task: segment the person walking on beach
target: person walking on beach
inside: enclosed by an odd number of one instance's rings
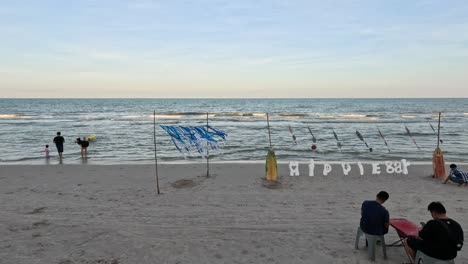
[[[61,132],[57,132],[57,136],[53,139],[53,141],[55,144],[57,148],[57,149],[60,159],[62,159],[63,155],[63,147],[65,140],[61,135]]]
[[[45,157],[48,158],[49,158],[49,145],[46,145],[45,148]]]
[[[460,251],[463,245],[464,235],[461,226],[455,221],[447,216],[445,207],[439,202],[431,202],[428,207],[428,209],[433,219],[427,222],[419,233],[419,238],[409,238],[403,241],[406,250],[413,260],[415,259],[416,252],[419,251],[430,257],[442,260],[453,260],[457,255],[457,251]]]
[[[77,138],[76,141],[77,144],[81,146],[81,157],[83,158],[87,158],[87,147],[89,146],[89,142],[86,139],[82,140],[79,138]]]
[[[458,186],[460,186],[464,183],[466,187],[468,184],[468,173],[465,172],[458,168],[457,168],[456,164],[451,164],[450,166],[450,170],[451,169],[449,174],[443,183],[446,184],[448,181],[449,180],[453,182],[458,184]]]
[[[380,236],[388,233],[389,225],[389,213],[383,205],[389,197],[389,194],[383,190],[376,195],[376,200],[372,200],[364,201],[361,207],[361,214],[360,227],[364,233],[371,235],[376,235]]]

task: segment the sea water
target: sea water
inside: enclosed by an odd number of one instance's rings
[[[468,99],[0,99],[0,164],[53,164],[58,162],[56,150],[52,140],[59,130],[66,140],[63,163],[71,164],[84,162],[80,157],[80,147],[73,141],[79,137],[85,137],[94,134],[98,137],[90,144],[87,162],[92,164],[143,163],[154,163],[153,111],[156,111],[156,132],[158,161],[166,162],[204,161],[197,151],[187,154],[179,153],[169,137],[158,125],[206,125],[207,112],[209,125],[228,133],[227,140],[218,151],[210,151],[210,160],[215,161],[264,161],[270,144],[266,114],[269,113],[272,146],[280,162],[292,160],[306,161],[312,158],[317,161],[345,161],[396,160],[404,158],[411,161],[431,162],[433,152],[437,145],[437,137],[431,126],[438,131],[438,113],[442,112],[440,135],[443,142],[440,146],[447,162],[468,162]],[[44,150],[47,143],[50,147],[51,159],[45,159]],[[356,136],[356,129],[360,132],[372,151]],[[388,149],[378,132],[379,128],[388,142]],[[407,133],[405,126],[409,129],[420,151]],[[343,146],[339,150],[333,130]],[[309,127],[318,142],[313,143]],[[290,126],[296,138],[295,143],[290,132]],[[310,148],[314,143],[317,148],[315,152]]]

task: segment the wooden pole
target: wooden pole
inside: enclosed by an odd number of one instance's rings
[[[154,133],[154,146],[155,164],[155,174],[156,178],[157,194],[160,194],[159,182],[158,171],[157,154],[156,134],[156,121],[155,117],[156,113],[155,110],[153,115]]]
[[[438,132],[437,136],[438,136],[437,144],[437,148],[439,148],[440,138],[440,126],[441,116],[441,112],[439,112],[438,127]]]
[[[207,139],[207,147],[206,145],[207,151],[207,177],[209,177],[209,143]],[[207,111],[206,116],[206,120],[207,132],[208,134],[209,128],[208,113]]]
[[[272,149],[271,136],[270,128],[269,119],[269,113],[267,113],[267,124],[269,137],[269,141],[270,149]]]

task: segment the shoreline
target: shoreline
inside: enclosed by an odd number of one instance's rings
[[[139,165],[143,166],[154,165],[154,161],[152,162],[146,162],[142,163],[138,162],[105,163],[87,163],[90,161],[78,163],[69,163],[59,164],[60,160],[54,157],[49,159],[50,164],[24,164],[17,162],[0,162],[0,166],[44,166],[67,165],[108,166],[129,165],[127,166]],[[345,161],[336,161],[314,160],[314,163],[322,165],[327,163],[328,164],[340,164],[345,163],[352,164],[356,164],[359,162],[363,164],[372,164],[374,163],[383,164],[387,161],[401,161],[401,159],[388,159],[386,160],[367,160]],[[218,161],[214,161],[210,160],[209,163],[212,164],[265,164],[266,160],[258,160]],[[202,160],[200,161],[158,161],[158,165],[183,165],[202,164],[206,164],[206,160]],[[292,161],[297,161],[301,164],[308,164],[310,160],[298,159],[296,160],[292,159],[288,161],[284,161],[277,160],[277,164],[288,164]],[[405,159],[413,165],[432,165],[432,161],[412,161],[409,159]],[[468,165],[468,162],[453,162],[445,161],[447,169],[452,162],[458,165]],[[72,161],[84,161],[81,159],[76,159]],[[44,158],[44,162],[48,161]]]

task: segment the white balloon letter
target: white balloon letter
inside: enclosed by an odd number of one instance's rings
[[[291,161],[289,162],[290,176],[297,176],[301,175],[299,173],[299,162],[297,161]]]
[[[358,162],[358,166],[360,170],[360,175],[363,176],[364,174],[364,170],[363,166],[361,162]]]
[[[315,163],[313,159],[310,159],[309,166],[309,176],[314,176],[314,171]]]
[[[407,175],[408,173],[408,167],[412,164],[409,162],[405,160],[407,159],[402,159],[401,161],[402,167],[402,171],[404,175]]]
[[[381,173],[379,165],[380,167],[380,164],[378,163],[372,163],[372,174],[379,174]]]
[[[351,168],[350,164],[346,163],[342,163],[341,165],[343,170],[343,173],[346,177],[351,170]]]
[[[332,171],[332,168],[330,164],[325,163],[324,166],[323,175],[326,176]]]

